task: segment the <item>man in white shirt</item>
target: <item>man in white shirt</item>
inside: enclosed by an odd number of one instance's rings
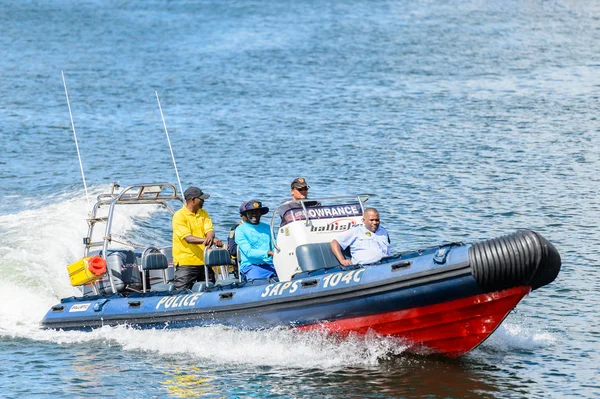
[[[366,264],[378,262],[382,257],[391,255],[389,234],[380,224],[379,212],[374,208],[368,208],[364,211],[363,220],[363,225],[358,225],[342,233],[330,242],[330,246],[335,256],[342,265],[360,264]],[[350,251],[352,256],[352,260],[345,259],[342,251],[348,247],[350,247]]]

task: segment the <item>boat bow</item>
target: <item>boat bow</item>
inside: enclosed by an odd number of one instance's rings
[[[561,258],[555,247],[547,240],[536,232],[529,230],[522,230],[511,234],[475,243],[469,248],[469,259],[473,276],[481,287],[487,291],[497,291],[518,286],[529,286],[534,290],[550,283],[557,277],[561,266]]]

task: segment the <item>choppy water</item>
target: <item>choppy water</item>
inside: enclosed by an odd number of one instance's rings
[[[301,397],[554,398],[600,396],[599,256],[600,108],[600,3],[593,1],[225,1],[0,1],[0,386],[4,397]],[[136,331],[125,328],[108,328],[89,333],[39,331],[37,323],[50,305],[73,292],[64,266],[81,256],[87,208],[60,72],[65,71],[89,191],[96,195],[117,180],[123,185],[152,181],[176,181],[154,93],[159,92],[183,185],[197,184],[212,195],[206,206],[224,237],[240,203],[254,196],[272,207],[288,195],[289,181],[301,175],[310,182],[312,196],[370,192],[398,251],[450,241],[472,241],[527,228],[535,229],[553,242],[563,255],[563,269],[556,282],[528,296],[484,345],[459,360],[408,357],[396,342],[375,337],[338,342],[329,337],[286,331],[238,332],[217,327],[172,331]],[[125,214],[120,235],[133,234],[148,213]],[[170,231],[161,231],[152,239],[169,241]]]

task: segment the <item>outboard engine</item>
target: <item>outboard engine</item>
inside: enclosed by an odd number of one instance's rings
[[[142,288],[141,274],[136,263],[136,258],[134,252],[130,250],[111,250],[106,258],[107,272],[102,279],[98,280],[98,287],[101,294],[114,294],[110,281],[109,269],[112,274],[113,282],[117,293],[122,292],[128,287],[138,290]]]

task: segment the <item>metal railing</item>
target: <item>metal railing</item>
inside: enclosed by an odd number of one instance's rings
[[[142,204],[153,205],[159,205],[166,208],[172,215],[176,211],[169,205],[168,201],[179,201],[183,203],[182,199],[178,194],[176,186],[171,183],[150,183],[131,185],[118,192],[115,191],[121,186],[114,182],[110,193],[98,195],[97,200],[87,221],[88,225],[88,233],[84,240],[84,257],[88,256],[90,249],[96,247],[102,247],[101,256],[106,259],[109,245],[113,240],[111,236],[111,232],[115,208],[118,205],[138,205]],[[106,223],[105,231],[101,241],[92,242],[93,231],[97,223]],[[112,292],[116,294],[116,288],[114,284],[111,268],[107,268]],[[97,215],[99,209],[104,206],[109,207],[107,216],[99,217]],[[95,292],[98,293],[97,281],[93,286]]]

